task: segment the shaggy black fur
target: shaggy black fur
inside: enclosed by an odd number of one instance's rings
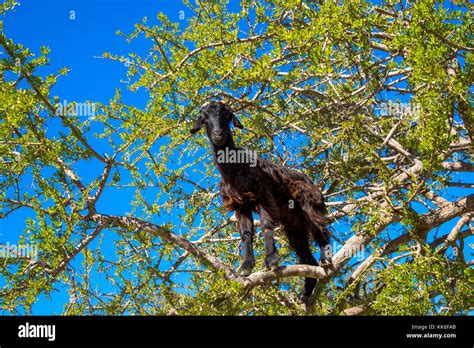
[[[242,239],[243,251],[243,262],[240,269],[242,275],[246,276],[250,274],[255,264],[253,249],[254,230],[252,212],[257,212],[260,217],[261,228],[263,232],[266,253],[265,266],[276,271],[278,267],[278,256],[273,237],[274,229],[281,224],[291,248],[295,251],[300,263],[312,265],[318,264],[311,252],[309,238],[313,238],[321,248],[321,264],[326,265],[331,263],[332,251],[329,242],[329,234],[324,225],[324,217],[326,210],[323,196],[319,188],[313,184],[309,177],[254,155],[251,151],[235,146],[229,125],[231,121],[235,127],[244,128],[228,106],[220,102],[210,102],[203,106],[191,132],[196,133],[204,124],[211,146],[215,164],[221,176],[220,190],[226,210],[236,212],[238,230]],[[300,301],[307,302],[316,284],[316,279],[305,278],[305,285],[300,297]],[[246,153],[239,159],[248,159],[243,163],[234,163],[223,159],[221,151]]]

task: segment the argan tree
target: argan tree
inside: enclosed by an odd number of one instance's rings
[[[238,12],[231,12],[226,1],[198,1],[186,4],[193,13],[184,28],[160,13],[150,24],[146,19],[125,37],[132,47],[148,42],[148,54],[121,56],[106,52],[102,57],[127,64],[130,91],[147,94],[148,104],[142,109],[124,103],[119,89],[109,104],[97,103],[93,117],[82,117],[76,106],[59,112],[62,98],[50,93],[58,78],[67,78],[67,70],[42,74],[49,60],[47,47],[36,54],[1,34],[0,89],[0,184],[1,220],[27,210],[25,228],[0,236],[4,257],[0,258],[0,306],[4,313],[30,313],[34,303],[59,291],[70,294],[62,314],[262,315],[341,314],[417,314],[440,315],[466,314],[472,306],[472,226],[474,205],[473,184],[466,181],[474,170],[472,159],[474,132],[471,86],[473,71],[472,10],[468,2],[388,1],[376,5],[366,1],[241,0]],[[332,269],[298,264],[281,235],[277,235],[283,267],[276,272],[263,269],[263,240],[256,238],[257,268],[249,277],[238,276],[239,240],[233,217],[223,210],[218,192],[218,178],[204,136],[190,137],[189,130],[201,106],[208,100],[222,100],[230,105],[246,128],[235,132],[239,144],[254,150],[263,157],[305,173],[323,188],[329,209],[328,220],[335,251]],[[304,276],[319,279],[312,306],[304,308],[295,301]],[[7,240],[16,236],[22,244],[38,246],[38,257],[9,257]],[[121,212],[110,208],[110,200],[127,201]],[[14,1],[5,2],[2,11],[14,7]]]

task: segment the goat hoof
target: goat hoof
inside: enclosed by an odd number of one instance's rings
[[[268,270],[276,271],[279,267],[279,258],[277,253],[273,253],[273,254],[268,255],[265,257],[264,264],[265,268]]]
[[[252,271],[250,270],[252,269],[241,269],[240,271],[240,275],[244,277],[246,277],[250,275]]]
[[[328,258],[330,259],[321,259],[320,264],[323,267],[327,267],[332,266],[332,259]]]
[[[279,267],[278,263],[271,265],[265,265],[265,269],[268,270],[272,271],[276,271],[280,268]]]
[[[255,265],[255,260],[253,259],[247,259],[249,260],[244,260],[240,268],[240,275],[245,277],[251,274],[253,269]]]

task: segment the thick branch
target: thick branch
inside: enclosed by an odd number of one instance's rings
[[[433,228],[437,227],[446,222],[456,217],[464,214],[470,212],[474,211],[474,194],[469,195],[469,196],[462,198],[457,201],[449,203],[438,209],[430,213],[425,214],[419,222],[417,227],[418,227],[419,232],[425,233]]]
[[[269,270],[262,271],[256,272],[248,276],[246,280],[251,283],[246,285],[254,286],[270,282],[280,278],[292,277],[296,276],[313,278],[318,279],[322,279],[330,276],[332,272],[327,268],[302,264],[295,265],[290,265],[281,267],[275,271]]]
[[[452,230],[446,237],[440,250],[439,251],[440,253],[444,252],[447,248],[455,242],[459,235],[462,228],[465,224],[469,223],[474,216],[472,212],[462,216],[461,218],[456,224]]]
[[[474,172],[474,164],[470,163],[456,162],[443,162],[441,165],[446,169],[451,171],[464,172]]]

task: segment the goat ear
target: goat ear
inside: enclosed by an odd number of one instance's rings
[[[230,107],[226,105],[225,104],[225,109],[226,109],[229,115],[229,122],[231,119],[234,126],[235,127],[242,129],[244,128],[243,126],[232,111]]]
[[[202,127],[203,120],[203,116],[200,114],[198,118],[197,118],[193,127],[190,131],[191,134],[194,134],[199,131]]]
[[[232,120],[232,122],[235,128],[236,127],[242,129],[244,128],[242,124],[240,122],[235,115],[233,115]]]

